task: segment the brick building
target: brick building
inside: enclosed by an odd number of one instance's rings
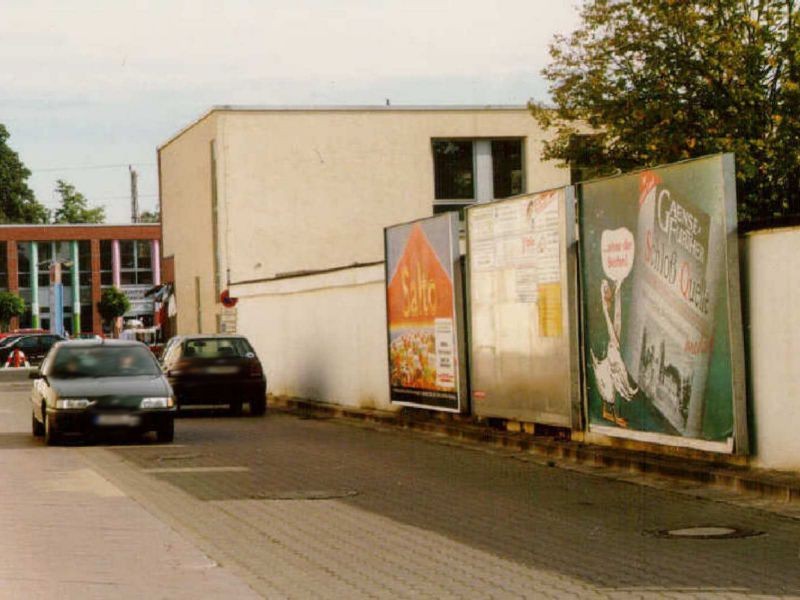
[[[148,324],[152,321],[152,299],[145,296],[146,291],[161,283],[160,250],[161,224],[98,225],[90,224],[64,225],[0,225],[0,289],[19,293],[26,303],[26,313],[11,327],[39,327],[47,329],[50,325],[50,266],[56,263],[61,265],[64,294],[64,327],[69,332],[102,332],[102,323],[96,307],[103,287],[117,286],[131,299],[131,309],[126,316],[139,318]]]

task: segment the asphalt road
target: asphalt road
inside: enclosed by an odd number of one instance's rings
[[[139,519],[178,538],[172,542],[188,558],[177,560],[177,575],[164,568],[144,577],[153,588],[163,576],[174,591],[185,581],[217,576],[200,598],[246,583],[252,591],[269,598],[452,598],[679,597],[683,598],[800,597],[800,521],[744,507],[529,462],[520,455],[455,444],[444,438],[332,420],[306,419],[270,412],[263,419],[200,413],[178,420],[174,445],[159,445],[152,441],[46,448],[19,431],[30,422],[24,396],[10,384],[0,384],[0,421],[9,432],[0,435],[0,465],[9,465],[17,452],[29,453],[28,478],[47,480],[52,459],[72,460],[95,487],[112,490],[147,514]],[[688,539],[661,537],[659,532],[698,526],[725,527],[759,535],[727,539]],[[97,565],[85,561],[74,576],[90,581],[97,580]],[[0,495],[0,534],[13,507]],[[95,512],[96,526],[107,526],[114,512],[106,509]],[[0,562],[0,587],[8,580],[8,561],[7,550]],[[50,490],[54,503],[70,493],[62,484]],[[198,562],[215,567],[192,570],[179,566]],[[142,548],[141,532],[132,545]],[[243,597],[235,590],[227,597]]]

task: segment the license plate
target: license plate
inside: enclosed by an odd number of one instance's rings
[[[95,424],[101,426],[127,426],[131,427],[140,425],[140,418],[138,415],[124,414],[102,414],[95,417]]]
[[[212,366],[207,368],[207,373],[212,374],[232,374],[237,372],[238,368],[234,366]]]

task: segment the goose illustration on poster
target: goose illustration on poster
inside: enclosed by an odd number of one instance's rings
[[[747,447],[743,384],[743,357],[736,246],[735,198],[732,155],[722,155],[581,184],[580,216],[587,402],[589,431],[607,435],[726,452],[745,452]]]

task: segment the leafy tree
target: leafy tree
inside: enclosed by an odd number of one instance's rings
[[[109,323],[113,323],[118,318],[123,316],[130,308],[130,302],[127,296],[116,287],[111,287],[103,290],[98,305],[98,310],[103,320]]]
[[[87,199],[70,184],[63,180],[57,180],[56,191],[61,198],[61,207],[56,210],[54,214],[54,223],[101,223],[105,221],[105,212],[103,207],[89,208]]]
[[[26,168],[15,151],[6,143],[10,135],[4,124],[0,124],[0,223],[46,223],[49,218],[49,211],[36,200],[33,191],[27,186],[27,180],[31,174],[30,170]]]
[[[589,0],[582,9],[580,27],[569,36],[558,36],[550,47],[551,63],[542,73],[550,81],[554,110],[532,103],[533,114],[543,126],[555,128],[558,136],[545,147],[544,157],[563,160],[581,168],[584,177],[670,162],[717,152],[736,152],[739,219],[747,220],[800,212],[800,40],[798,28],[800,9],[794,0]]]
[[[0,330],[6,331],[12,318],[21,316],[25,310],[25,302],[19,295],[3,290],[0,294]]]
[[[160,223],[160,215],[159,211],[145,211],[140,213],[138,219],[140,223]]]

